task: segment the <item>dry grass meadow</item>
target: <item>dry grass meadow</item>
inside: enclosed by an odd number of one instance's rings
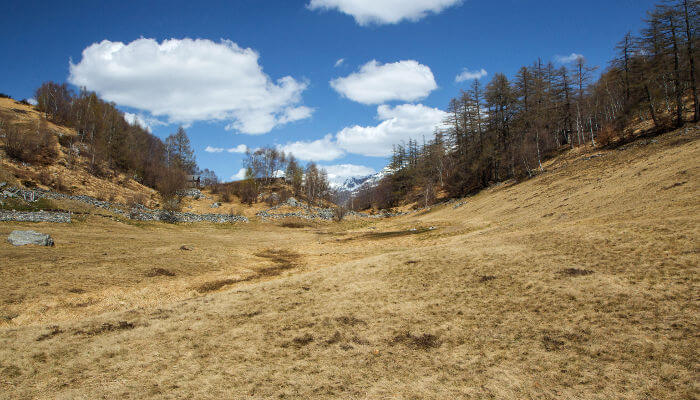
[[[424,213],[388,220],[301,224],[258,222],[225,226],[199,225],[131,224],[94,216],[69,225],[0,223],[0,237],[15,229],[30,228],[53,234],[56,248],[15,247],[0,242],[0,398],[94,399],[98,398],[399,399],[696,399],[700,396],[698,254],[699,221],[700,131],[693,127],[612,150],[571,152],[546,165],[546,172],[524,183],[499,185],[467,199],[463,206],[444,205]]]

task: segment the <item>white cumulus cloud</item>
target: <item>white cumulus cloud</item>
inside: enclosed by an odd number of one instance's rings
[[[471,71],[465,68],[460,74],[456,76],[455,81],[458,82],[462,82],[470,80],[477,80],[487,76],[487,71],[483,68],[477,71]]]
[[[207,146],[204,151],[210,153],[220,153],[224,151],[226,149],[213,147],[211,146]]]
[[[570,55],[564,56],[559,55],[555,56],[555,61],[561,64],[566,64],[577,61],[579,59],[584,57],[583,55],[576,53],[571,53]]]
[[[230,153],[247,153],[245,152],[249,149],[248,148],[245,144],[241,144],[237,146],[232,148],[227,149],[226,151]]]
[[[230,177],[230,180],[232,181],[236,181],[243,180],[245,177],[247,168],[241,168],[238,172]]]
[[[341,12],[352,16],[359,25],[364,26],[374,24],[396,24],[404,20],[417,21],[425,17],[430,13],[438,14],[449,7],[461,4],[463,0],[311,0],[308,6],[311,10],[328,10],[335,9]]]
[[[336,140],[337,146],[348,152],[368,156],[385,157],[391,154],[393,145],[413,139],[421,141],[423,137],[430,138],[434,132],[435,128],[441,126],[447,114],[441,110],[420,104],[404,104],[393,107],[382,105],[377,108],[378,119],[382,122],[375,126],[359,126],[347,127],[337,133]]]
[[[83,50],[80,62],[70,64],[69,82],[96,92],[105,99],[120,105],[146,111],[154,116],[167,118],[170,123],[188,124],[198,121],[230,121],[228,128],[247,134],[263,134],[280,125],[309,117],[313,110],[301,104],[301,94],[307,87],[307,83],[287,76],[274,80],[264,73],[259,61],[259,54],[252,49],[239,47],[236,43],[226,40],[219,42],[201,39],[170,39],[159,43],[153,39],[142,38],[127,44],[105,40],[91,45]]]
[[[306,161],[329,161],[337,159],[345,155],[344,151],[338,147],[334,140],[332,135],[326,135],[324,138],[313,141],[300,141],[288,143],[279,148],[286,153],[292,154],[298,159]]]
[[[207,146],[204,150],[205,152],[212,153],[223,153],[224,151],[230,153],[245,153],[248,149],[248,148],[245,144],[241,144],[239,145],[231,148],[225,149],[226,148]]]
[[[434,76],[430,68],[413,60],[407,60],[385,64],[372,60],[361,67],[359,71],[344,77],[334,79],[330,83],[334,90],[351,100],[364,104],[381,104],[392,100],[413,101],[427,97],[437,86]]]
[[[344,58],[341,58],[337,60],[334,65],[335,67],[339,67],[344,64],[345,60]]]

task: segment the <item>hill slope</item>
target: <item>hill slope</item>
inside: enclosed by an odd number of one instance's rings
[[[698,268],[700,131],[695,127],[628,144],[624,148],[593,153],[571,152],[550,162],[545,173],[519,185],[500,184],[462,202],[438,207],[429,212],[388,220],[290,228],[255,223],[242,227],[131,225],[89,220],[72,226],[1,224],[0,234],[26,226],[53,234],[56,249],[0,247],[5,265],[0,269],[1,309],[6,319],[0,330],[0,380],[7,389],[0,397],[251,398],[368,398],[629,399],[650,398],[685,399],[697,397]],[[177,250],[182,244],[191,245],[193,251]]]
[[[136,198],[141,199],[147,205],[155,205],[159,199],[156,192],[152,189],[140,184],[130,177],[118,172],[107,169],[104,176],[98,177],[88,172],[88,160],[80,155],[71,156],[69,148],[60,145],[56,149],[58,155],[56,161],[50,165],[32,165],[14,160],[8,157],[0,146],[0,182],[7,182],[12,185],[49,189],[72,194],[86,195],[106,200],[127,203]],[[34,107],[6,98],[0,98],[0,118],[25,130],[36,129],[42,116]],[[48,130],[59,138],[63,136],[69,137],[78,135],[73,129],[47,122]]]

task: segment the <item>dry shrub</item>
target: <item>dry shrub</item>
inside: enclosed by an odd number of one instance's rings
[[[338,206],[333,209],[333,219],[337,222],[338,222],[342,221],[345,217],[348,211],[346,207],[340,206]]]
[[[51,186],[52,182],[52,178],[51,174],[48,170],[44,169],[42,169],[39,174],[38,178],[40,183],[45,186]]]
[[[620,136],[618,132],[610,125],[606,125],[597,135],[597,141],[599,145],[604,147],[612,144],[618,140]]]
[[[224,188],[221,192],[220,199],[222,202],[227,203],[231,202],[231,194],[228,188]]]
[[[127,204],[130,208],[134,208],[136,206],[141,205],[145,205],[147,201],[147,198],[145,194],[141,193],[138,193],[132,196],[131,196],[127,202]]]
[[[279,191],[279,202],[281,203],[285,203],[292,195],[291,191],[285,188]]]
[[[185,187],[186,181],[186,176],[184,172],[177,168],[172,168],[170,169],[165,169],[160,172],[158,180],[156,184],[156,188],[164,199],[168,199],[176,196],[177,192]]]
[[[51,186],[55,191],[62,192],[67,192],[69,189],[65,184],[61,177],[59,176],[55,176],[51,184]]]
[[[258,194],[258,190],[257,183],[252,179],[248,179],[239,183],[238,188],[238,194],[240,198],[242,203],[250,205],[257,201]]]
[[[163,201],[162,209],[168,212],[177,212],[181,210],[181,200],[179,196],[169,196],[171,197],[164,198]]]

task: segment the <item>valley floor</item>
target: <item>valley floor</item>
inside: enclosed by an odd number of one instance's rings
[[[611,150],[569,153],[547,164],[545,173],[521,184],[501,184],[470,198],[462,206],[444,205],[427,212],[389,220],[289,225],[256,222],[224,226],[204,225],[127,224],[94,217],[68,225],[1,223],[0,238],[17,229],[33,229],[52,234],[56,248],[18,247],[0,242],[0,398],[261,398],[426,399],[693,399],[700,396],[698,350],[700,346],[699,235],[700,129],[692,127]]]

